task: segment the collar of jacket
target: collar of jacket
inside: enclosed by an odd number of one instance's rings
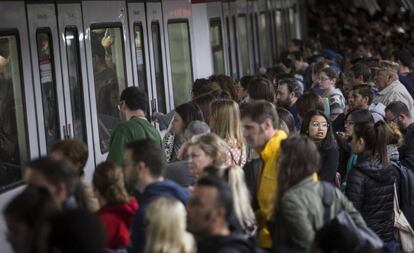
[[[379,94],[376,95],[381,95],[381,96],[385,95],[389,92],[393,90],[400,84],[403,85],[398,81],[400,80],[397,80],[393,82],[388,86],[384,88],[384,89],[377,93]]]
[[[316,172],[313,173],[313,174],[300,181],[300,182],[290,188],[292,189],[297,188],[302,186],[313,182],[317,182],[318,180],[318,176]]]
[[[287,134],[282,130],[277,130],[277,131],[274,135],[266,144],[263,150],[257,149],[259,150],[256,150],[260,155],[262,159],[264,164],[266,164],[271,158],[275,156],[275,152],[276,152],[279,146],[281,138],[282,139],[283,139],[287,138]]]

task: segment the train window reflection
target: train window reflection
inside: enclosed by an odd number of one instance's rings
[[[138,85],[141,89],[145,90],[146,94],[148,94],[147,78],[146,73],[145,57],[144,42],[144,37],[142,24],[140,24],[136,23],[135,25],[134,23],[135,44],[135,51],[137,63],[138,79]]]
[[[94,79],[98,126],[99,131],[100,147],[102,154],[108,151],[111,133],[114,127],[118,124],[120,120],[117,106],[119,102],[119,94],[126,87],[125,82],[125,78],[123,40],[123,35],[121,27],[101,27],[91,29],[91,39]]]
[[[42,29],[37,31],[36,37],[37,39],[37,48],[39,64],[40,81],[42,97],[42,101],[44,124],[45,129],[46,145],[48,150],[59,138],[60,134],[60,128],[57,102],[56,85],[54,73],[54,62],[52,38],[49,30]]]
[[[174,101],[175,107],[190,100],[191,100],[189,91],[191,90],[192,84],[192,71],[190,42],[189,31],[189,27],[188,22],[176,22],[168,24],[168,29],[170,52],[171,69],[172,77],[172,83],[174,92]]]
[[[261,62],[265,67],[269,62],[269,57],[271,57],[270,46],[270,37],[269,26],[267,21],[267,17],[266,13],[262,12],[264,13],[260,13],[259,18],[259,22],[258,22],[260,38],[259,41],[260,47],[259,45]]]
[[[165,86],[164,85],[163,66],[161,45],[161,41],[160,26],[158,22],[152,22],[151,25],[152,43],[153,47],[154,63],[155,71],[156,85],[157,95],[158,111],[166,114]]]
[[[0,37],[0,189],[15,182],[20,180],[22,175],[21,166],[25,162],[28,157],[28,148],[26,132],[26,119],[25,117],[22,90],[20,62],[18,51],[18,39],[17,35],[7,35],[1,34]]]
[[[210,22],[210,40],[212,51],[213,65],[214,73],[217,74],[225,74],[224,55],[223,45],[222,34],[221,20],[218,18],[216,19],[211,19]]]
[[[67,59],[67,67],[69,82],[70,95],[73,126],[73,134],[74,138],[81,140],[85,143],[87,143],[85,130],[86,128],[84,110],[83,88],[81,76],[78,35],[77,28],[72,27],[66,28],[65,35],[65,39]]]
[[[296,23],[295,10],[294,8],[296,7],[293,7],[289,9],[289,19],[290,29],[290,33],[291,39],[297,37],[296,34]]]
[[[239,44],[240,55],[241,57],[241,67],[242,71],[241,76],[248,74],[251,74],[250,68],[249,55],[249,50],[247,32],[247,18],[245,15],[241,15],[238,17],[237,24],[237,40]]]
[[[281,52],[284,42],[284,33],[282,23],[281,11],[279,10],[275,12],[275,17],[276,31],[277,37],[276,35],[276,40],[278,52]]]

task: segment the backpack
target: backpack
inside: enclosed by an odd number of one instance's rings
[[[405,215],[412,228],[414,226],[414,171],[406,167],[399,162],[394,161],[390,161],[390,168],[395,172],[397,193],[399,202],[399,207]]]
[[[324,207],[324,212],[323,217],[325,225],[332,222],[335,222],[345,226],[353,233],[363,242],[370,245],[374,248],[379,249],[383,247],[384,245],[382,241],[369,227],[365,226],[359,226],[355,223],[353,219],[349,213],[343,210],[336,213],[334,218],[332,220],[329,214],[331,214],[330,210],[333,202],[333,197],[335,193],[335,188],[331,184],[326,182],[322,182],[323,190],[322,202]]]

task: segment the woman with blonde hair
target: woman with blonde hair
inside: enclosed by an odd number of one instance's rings
[[[253,236],[256,229],[256,225],[255,216],[250,204],[249,193],[246,185],[244,172],[241,167],[236,165],[228,166],[226,164],[228,156],[227,152],[228,148],[226,142],[213,133],[194,136],[188,143],[188,156],[189,168],[197,179],[202,175],[208,173],[217,175],[225,179],[231,188],[234,198],[234,207],[239,226],[241,226],[242,232],[248,236]]]
[[[194,238],[190,233],[186,231],[186,210],[183,204],[175,199],[163,197],[160,197],[150,203],[146,212],[146,225],[145,229],[146,235],[146,244],[145,253],[196,253],[196,246]]]
[[[242,133],[240,116],[240,112],[238,104],[232,100],[227,99],[225,100],[220,100],[214,101],[211,105],[211,111],[209,119],[209,124],[212,131],[223,139],[227,143],[229,159],[226,161],[226,165],[237,165],[241,167],[245,165],[247,157],[246,148],[243,137]]]
[[[107,238],[107,242],[106,247],[110,249],[116,249],[128,246],[130,235],[130,224],[132,223],[132,219],[138,208],[138,204],[135,197],[129,197],[124,184],[124,176],[121,168],[111,161],[107,161],[98,165],[93,176],[93,185],[101,207],[97,213],[101,220],[105,226]]]

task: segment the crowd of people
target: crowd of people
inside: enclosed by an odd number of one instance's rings
[[[311,30],[309,39],[291,41],[287,50],[281,54],[279,65],[255,76],[244,76],[238,81],[220,73],[194,82],[191,101],[178,106],[167,114],[155,113],[147,116],[147,95],[137,87],[127,87],[120,95],[118,108],[121,121],[111,132],[108,159],[96,167],[91,184],[84,181],[83,172],[88,155],[88,147],[79,140],[62,140],[54,144],[48,156],[31,161],[23,171],[27,187],[12,200],[3,211],[8,228],[8,239],[15,253],[43,252],[80,253],[124,252],[133,253],[183,253],[204,252],[235,253],[274,252],[414,252],[414,99],[413,45],[410,41],[398,38],[411,38],[409,21],[414,18],[407,13],[387,18],[372,16],[360,9],[343,9],[329,12],[339,5],[335,4],[309,10],[309,22],[319,19],[317,30]],[[345,22],[345,26],[337,27],[338,20]]]

